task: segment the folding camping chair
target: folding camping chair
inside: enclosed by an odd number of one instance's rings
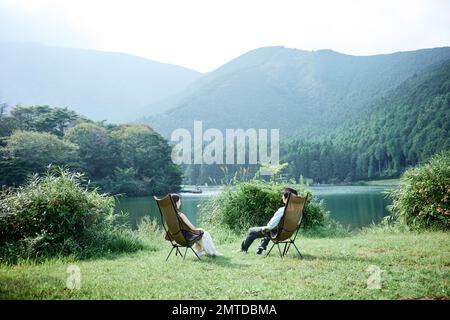
[[[182,221],[177,212],[177,209],[170,194],[160,199],[154,196],[160,212],[162,224],[166,233],[166,239],[171,242],[172,248],[166,259],[166,262],[173,251],[176,250],[176,255],[179,253],[183,260],[185,259],[188,249],[191,249],[200,261],[200,258],[192,247],[195,243],[201,239],[203,235],[203,231],[192,230]],[[183,256],[179,248],[183,247],[187,248]]]
[[[276,234],[269,234],[270,239],[273,243],[269,251],[267,252],[266,257],[268,256],[275,245],[277,245],[281,258],[287,255],[291,245],[293,245],[301,258],[302,256],[300,252],[295,243],[296,238],[299,230],[303,215],[303,211],[308,198],[308,194],[304,197],[298,196],[290,193],[287,200],[286,207],[285,205],[284,213],[276,230]],[[279,244],[284,244],[283,252]]]

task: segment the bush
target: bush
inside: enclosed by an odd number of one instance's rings
[[[42,176],[36,175],[23,186],[16,189],[3,190],[0,194],[0,259],[10,261],[20,258],[35,259],[60,255],[73,255],[79,257],[85,257],[103,253],[127,251],[135,251],[142,246],[137,239],[122,227],[115,223],[119,215],[114,214],[114,199],[83,186],[83,174],[73,173],[61,168],[50,168],[48,172]]]
[[[413,229],[444,229],[448,230],[450,227],[450,152],[443,152],[433,157],[426,163],[420,166],[409,169],[401,176],[402,183],[399,189],[392,191],[390,194],[393,200],[393,204],[391,208],[393,217],[400,223],[404,224]]]
[[[235,186],[225,190],[216,197],[208,201],[200,210],[200,218],[203,224],[214,226],[220,225],[224,226],[236,232],[242,232],[248,229],[249,227],[266,225],[277,209],[283,206],[282,197],[282,191],[285,186],[280,184],[263,182],[256,180],[239,183]],[[302,223],[302,227],[307,229],[326,225],[329,220],[328,214],[325,210],[322,202],[318,202],[315,198],[310,196],[305,208]],[[300,193],[306,194],[302,189]]]

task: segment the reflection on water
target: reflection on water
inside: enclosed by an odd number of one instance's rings
[[[352,228],[357,228],[369,225],[373,222],[378,223],[388,212],[386,207],[390,204],[390,200],[383,193],[391,187],[381,186],[324,186],[322,187],[311,187],[310,189],[317,198],[324,200],[326,207],[332,218],[341,223]],[[147,216],[154,217],[160,219],[160,215],[153,197],[132,197],[130,198],[119,198],[117,201],[116,210],[120,211],[129,212],[131,225],[135,227],[138,222],[142,217]],[[220,188],[216,187],[203,188],[203,194],[182,194],[182,210],[195,225],[197,214],[200,204],[220,192]]]
[[[391,204],[391,200],[386,197],[385,192],[391,187],[376,186],[372,187],[364,186],[337,186],[331,187],[328,186],[324,187],[312,187],[311,190],[318,199],[323,199],[327,210],[330,211],[330,216],[335,220],[346,226],[353,228],[357,228],[380,222],[382,218],[388,215],[387,206]]]

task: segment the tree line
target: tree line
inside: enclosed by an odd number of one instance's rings
[[[280,143],[280,161],[289,164],[284,172],[288,179],[298,180],[301,175],[316,182],[327,183],[352,182],[360,180],[391,178],[397,178],[408,168],[424,162],[437,153],[444,150],[450,150],[450,60],[439,65],[431,67],[426,71],[409,79],[377,101],[369,108],[370,112],[346,122],[323,137],[313,138],[298,135]],[[258,170],[250,166],[245,167],[245,171],[235,166],[192,165],[183,167],[187,181],[199,184],[225,180],[229,181],[228,177],[236,177],[242,180]],[[329,129],[321,128],[325,132]]]
[[[93,187],[98,187],[104,192],[115,194],[123,193],[129,196],[137,196],[155,194],[162,194],[179,190],[182,179],[180,169],[170,161],[171,148],[165,139],[147,125],[116,125],[91,121],[65,108],[51,108],[47,106],[15,106],[8,113],[6,104],[2,104],[0,110],[0,185],[5,186],[21,185],[31,174],[44,172],[49,164],[66,166],[72,170],[84,172]]]
[[[185,165],[178,167],[170,160],[171,148],[161,136],[147,125],[115,125],[92,121],[82,117],[70,110],[45,106],[13,107],[8,114],[6,104],[0,104],[0,184],[8,186],[21,184],[31,173],[43,172],[48,164],[60,164],[85,172],[93,184],[108,192],[132,195],[144,195],[178,190],[181,183],[194,184],[224,184],[252,179],[258,170],[259,165]],[[298,180],[300,176],[322,183],[350,182],[369,179],[396,178],[407,168],[423,162],[442,150],[450,150],[450,61],[447,61],[407,80],[380,99],[369,108],[370,112],[344,123],[324,137],[314,138],[296,135],[287,141],[282,141],[280,147],[280,161],[288,164],[284,172],[285,178]]]

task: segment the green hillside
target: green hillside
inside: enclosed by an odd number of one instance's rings
[[[379,178],[397,177],[406,167],[415,165],[427,159],[434,154],[442,150],[450,150],[450,59],[445,62],[437,65],[420,74],[416,74],[371,107],[371,112],[362,115],[352,122],[339,128],[336,133],[317,141],[295,140],[286,144],[284,150],[284,160],[290,163],[289,169],[291,175],[296,176],[302,174],[317,181],[368,179]]]
[[[194,120],[202,120],[205,128],[209,127],[222,129],[229,128],[278,128],[283,136],[295,134],[304,137],[314,137],[327,134],[364,112],[378,99],[410,77],[421,72],[430,66],[450,58],[450,48],[439,48],[372,56],[351,56],[328,50],[321,50],[312,52],[282,47],[267,47],[251,51],[235,59],[216,70],[203,76],[181,93],[152,106],[170,110],[156,116],[148,117],[143,120],[167,137],[176,128],[192,129]]]
[[[281,134],[281,161],[290,163],[286,173],[297,180],[301,174],[318,182],[335,182],[397,177],[407,167],[416,164],[441,150],[449,149],[448,87],[450,48],[439,48],[364,57],[350,56],[327,50],[311,52],[281,47],[269,47],[254,50],[239,57],[218,69],[201,77],[181,93],[162,102],[161,107],[169,110],[159,115],[143,119],[167,138],[175,128],[186,128],[192,130],[193,120],[202,120],[205,128],[278,128]],[[190,165],[184,167],[187,183],[213,183],[227,180],[242,170],[243,166],[229,165],[226,169],[213,165]],[[257,168],[251,165],[247,172],[237,174],[242,177],[253,175]]]

